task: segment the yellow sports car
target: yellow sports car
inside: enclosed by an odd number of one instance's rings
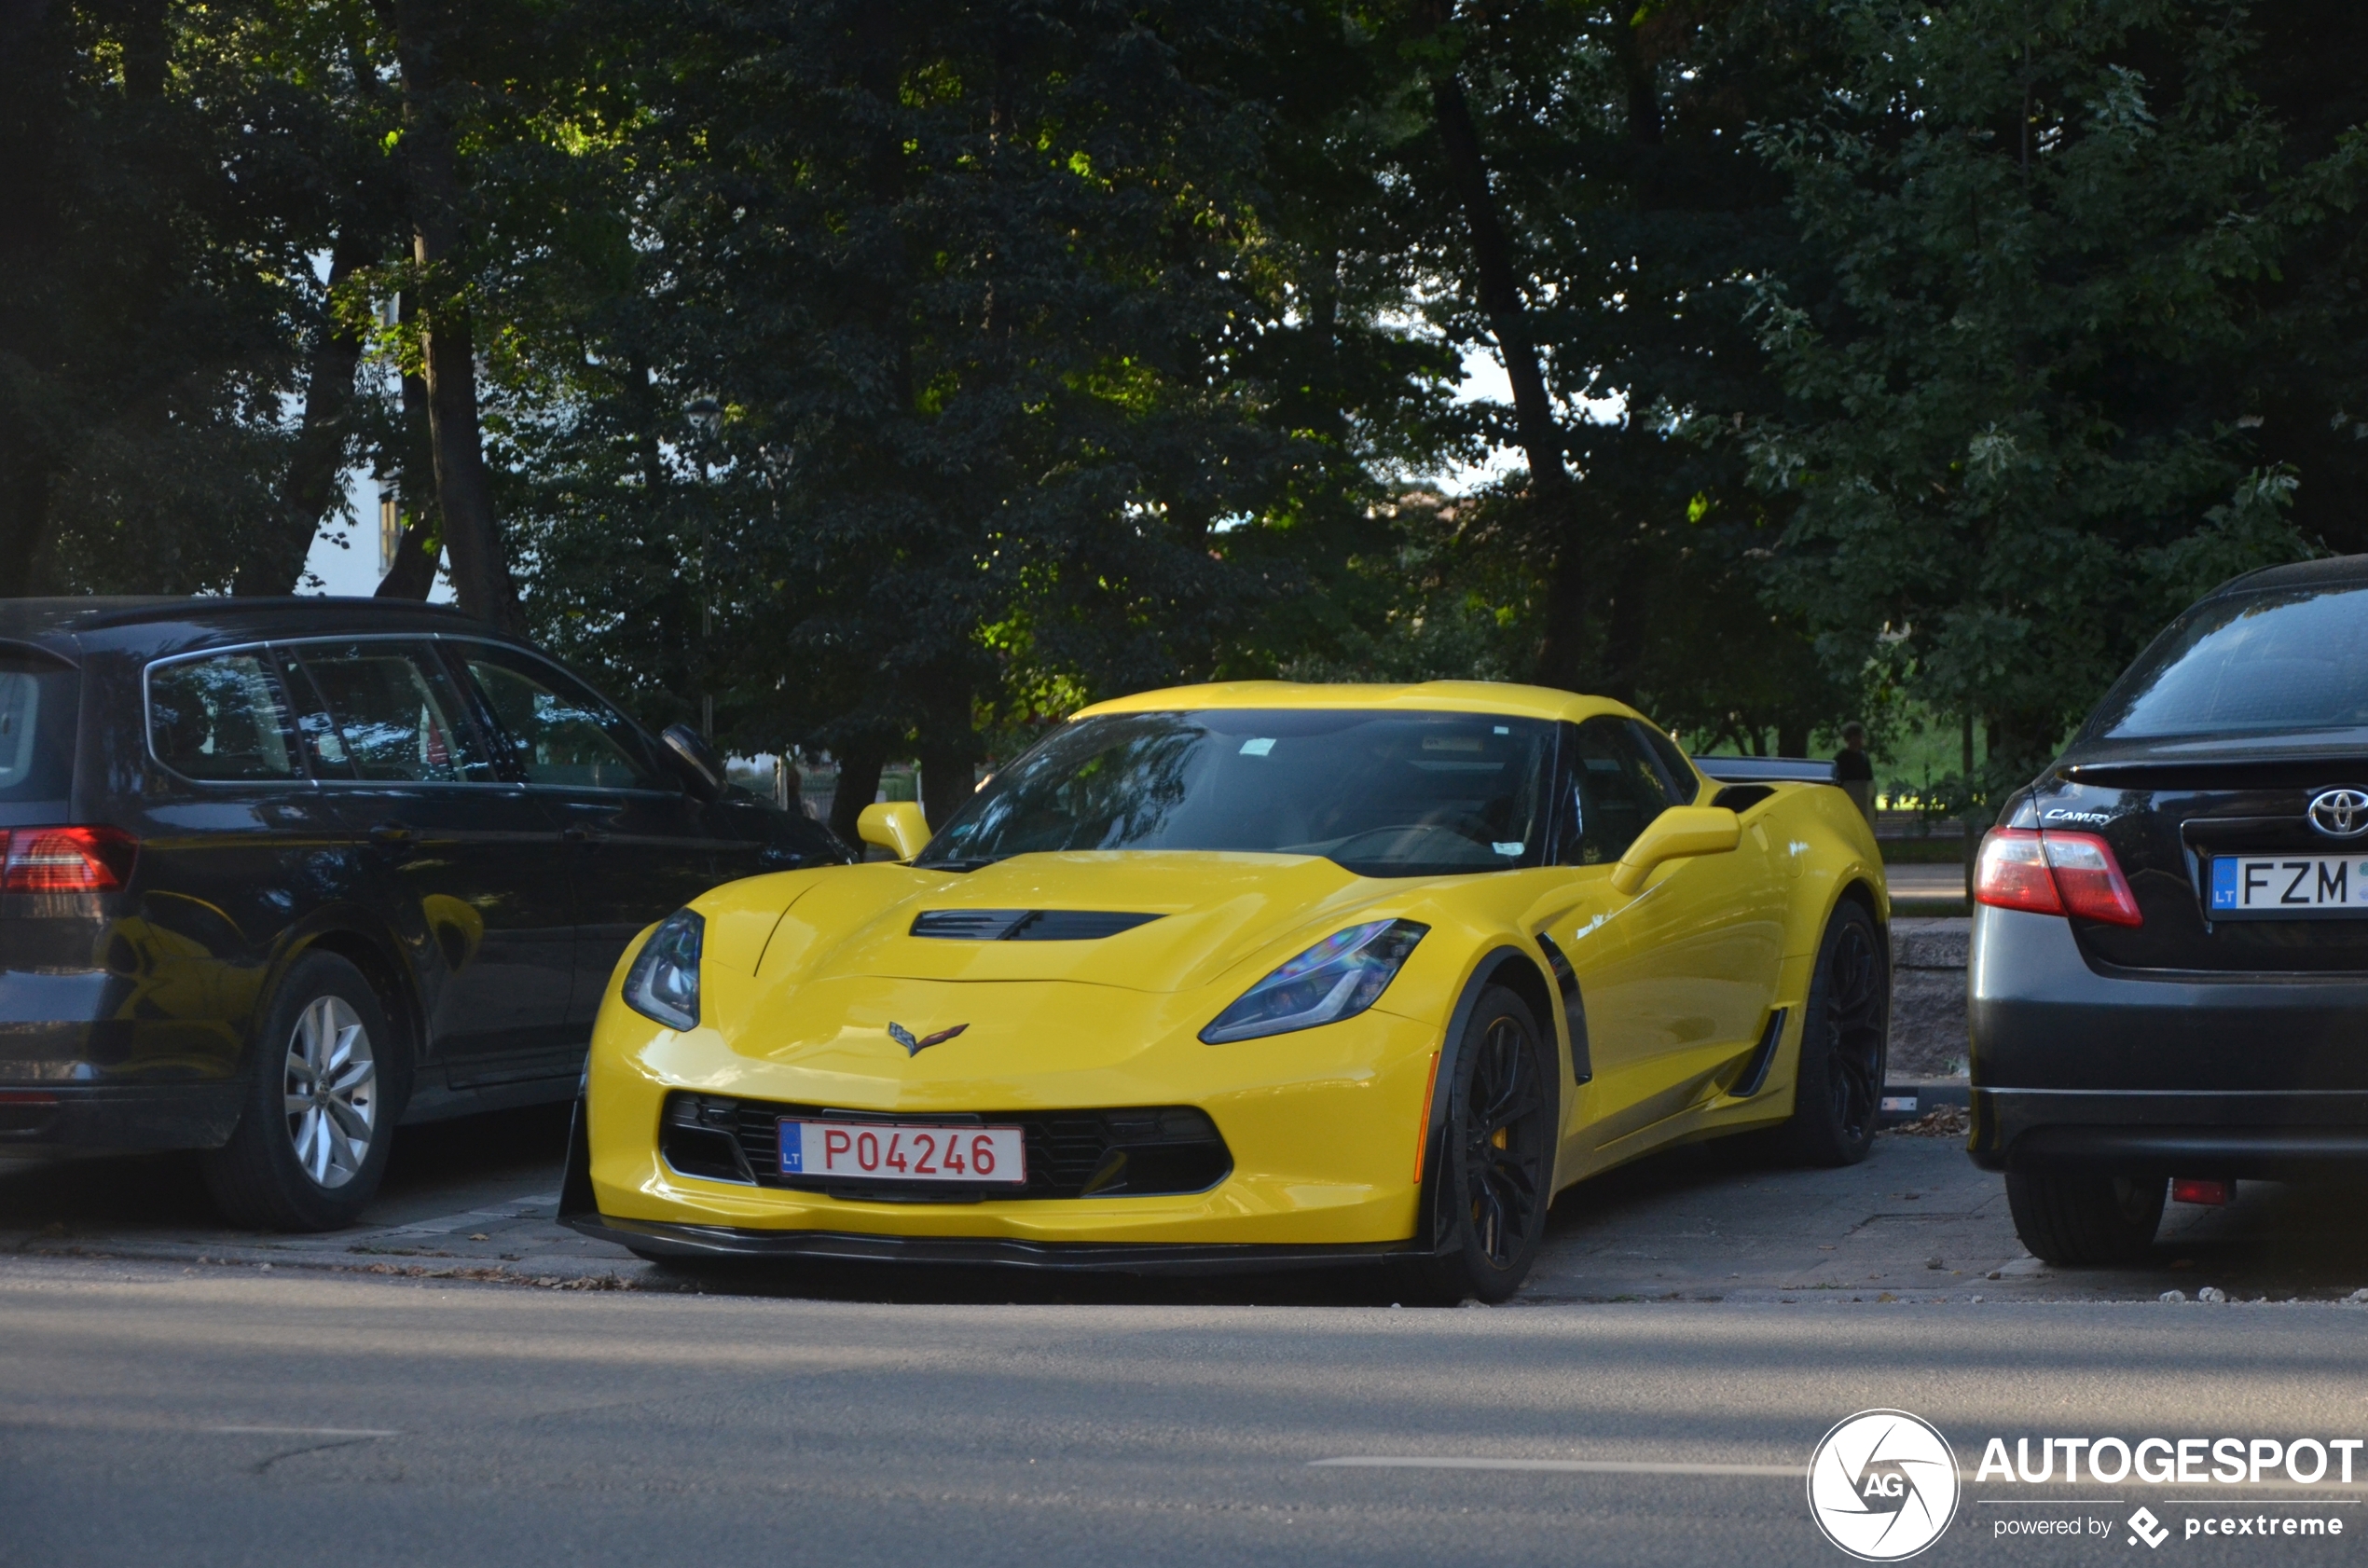
[[[894,861],[781,873],[721,886],[648,931],[618,965],[598,1020],[562,1198],[562,1217],[649,1258],[903,1259],[1148,1272],[1403,1259],[1437,1296],[1505,1299],[1531,1267],[1552,1194],[1587,1176],[1671,1143],[1763,1127],[1809,1162],[1863,1159],[1876,1127],[1888,1028],[1887,892],[1871,832],[1841,791],[1808,781],[1713,782],[1664,735],[1620,703],[1540,688],[1461,681],[1380,687],[1248,682],[1150,692],[1087,708],[993,777],[933,838],[913,805],[871,806],[861,831]]]

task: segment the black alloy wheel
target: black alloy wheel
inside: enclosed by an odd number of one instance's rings
[[[1867,1157],[1879,1124],[1880,1100],[1887,1065],[1890,1010],[1890,964],[1873,918],[1855,901],[1845,901],[1837,908],[1825,931],[1805,1006],[1792,1117],[1781,1131],[1783,1152],[1801,1162],[1823,1166],[1852,1165]]]
[[[1559,1077],[1535,1016],[1517,993],[1492,985],[1480,994],[1453,1060],[1453,1081],[1438,1086],[1449,1103],[1444,1141],[1439,1158],[1436,1231],[1442,1250],[1425,1264],[1427,1293],[1438,1300],[1503,1301],[1516,1293],[1535,1261],[1550,1200],[1559,1107]]]

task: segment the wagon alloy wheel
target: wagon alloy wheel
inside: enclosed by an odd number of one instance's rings
[[[1855,1163],[1869,1153],[1877,1129],[1888,1053],[1890,968],[1879,928],[1864,907],[1852,901],[1838,906],[1825,928],[1804,1008],[1791,1119],[1778,1131],[1778,1148],[1786,1157],[1814,1165],[1836,1166]]]
[[[376,1122],[377,1072],[369,1035],[352,1008],[334,995],[320,997],[303,1009],[288,1044],[285,1062],[284,1103],[289,1133],[297,1162],[316,1185],[332,1190],[352,1181],[369,1153]]]
[[[1504,1015],[1492,1022],[1478,1052],[1464,1127],[1464,1169],[1473,1235],[1488,1259],[1499,1268],[1509,1268],[1533,1228],[1534,1213],[1547,1201],[1544,1142],[1533,1126],[1546,1110],[1535,1045],[1513,1017]]]
[[[1517,993],[1493,984],[1480,993],[1456,1048],[1443,1059],[1436,1093],[1446,1110],[1429,1189],[1434,1253],[1422,1263],[1417,1295],[1449,1304],[1472,1298],[1494,1302],[1510,1298],[1525,1279],[1537,1251],[1551,1194],[1553,1149],[1560,1109],[1554,1056],[1531,1009]]]
[[[341,956],[313,950],[295,959],[269,996],[251,1040],[246,1093],[239,1121],[227,1144],[201,1155],[201,1169],[215,1204],[233,1220],[260,1229],[317,1231],[353,1224],[378,1190],[408,1084],[408,1061],[378,993],[355,964]]]

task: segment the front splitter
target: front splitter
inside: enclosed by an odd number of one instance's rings
[[[1035,1271],[1160,1275],[1235,1273],[1402,1262],[1426,1256],[1411,1244],[1297,1246],[1268,1244],[1038,1243],[1006,1238],[911,1237],[847,1232],[729,1228],[616,1218],[596,1214],[562,1215],[562,1222],[585,1234],[651,1257],[869,1262],[1014,1268]]]

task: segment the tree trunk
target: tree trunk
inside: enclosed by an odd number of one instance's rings
[[[282,488],[278,516],[255,542],[236,571],[232,592],[236,596],[285,594],[295,592],[321,522],[336,501],[348,450],[348,421],[355,402],[355,379],[364,346],[362,333],[331,315],[322,323],[310,363],[301,426]],[[378,256],[378,236],[354,220],[341,227],[333,251],[328,286],[333,290]]]
[[[413,521],[399,532],[394,557],[372,597],[424,602],[434,588],[437,561],[425,544],[431,524],[415,514]]]
[[[1513,392],[1517,433],[1529,466],[1532,491],[1545,535],[1555,542],[1545,638],[1539,658],[1539,679],[1550,683],[1576,688],[1583,678],[1587,639],[1588,566],[1579,536],[1576,498],[1564,460],[1563,432],[1555,416],[1474,121],[1459,78],[1451,71],[1439,70],[1432,77],[1433,106],[1452,186],[1465,215],[1475,273],[1476,295],[1487,318]]]
[[[887,758],[887,747],[875,742],[862,742],[838,750],[839,774],[829,821],[831,831],[849,846],[860,852],[862,846],[857,829],[857,820],[863,809],[873,804]]]
[[[919,750],[924,812],[933,832],[941,829],[973,793],[974,766],[979,753],[976,736],[965,727],[957,733],[950,729],[925,736]]]
[[[48,532],[48,509],[51,475],[37,453],[11,449],[0,461],[0,598],[22,598],[34,592],[34,564]]]
[[[373,597],[425,601],[434,588],[440,547],[440,517],[427,476],[434,472],[427,432],[429,400],[424,378],[406,374],[401,379],[402,432],[396,476],[398,506],[407,506],[410,517],[398,533],[395,554]],[[413,299],[407,292],[399,302],[403,321],[407,324],[412,320]]]
[[[421,306],[422,349],[442,536],[457,598],[462,611],[511,632],[524,629],[483,458],[471,315],[461,296],[461,183],[436,51],[454,25],[452,7],[431,0],[392,0],[401,75],[415,259],[427,282]]]

